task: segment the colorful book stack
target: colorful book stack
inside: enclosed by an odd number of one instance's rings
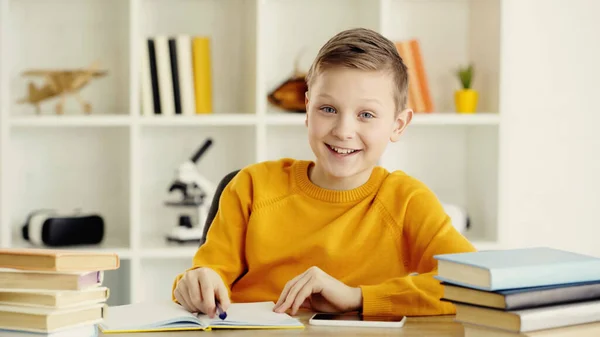
[[[143,116],[162,115],[166,116],[179,115],[188,115],[212,113],[212,83],[210,39],[207,37],[183,35],[172,36],[161,35],[146,38],[141,45],[141,66],[140,73],[141,111]]]
[[[438,265],[438,274],[436,278],[442,282],[444,292],[442,300],[452,302],[456,308],[456,320],[464,325],[465,337],[554,336],[600,336],[600,258],[544,247],[532,248],[437,255]]]
[[[55,337],[70,336],[86,337],[98,335],[98,324],[102,322],[106,314],[106,302],[109,296],[109,288],[102,286],[104,270],[113,270],[119,268],[119,258],[116,254],[63,250],[41,249],[0,249],[0,336],[51,336]]]

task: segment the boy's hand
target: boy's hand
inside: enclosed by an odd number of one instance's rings
[[[343,312],[359,310],[362,306],[362,293],[360,288],[352,288],[332,277],[317,267],[312,267],[303,273],[297,276],[286,284],[274,309],[275,312],[282,313],[291,308],[292,310],[292,315],[295,315],[300,307],[309,308],[316,311],[325,312]]]
[[[213,270],[209,268],[198,268],[186,272],[175,288],[174,295],[178,302],[187,310],[191,312],[198,312],[206,314],[213,319],[216,315],[216,306],[215,299],[218,300],[223,310],[227,310],[230,304],[227,288],[219,275]]]

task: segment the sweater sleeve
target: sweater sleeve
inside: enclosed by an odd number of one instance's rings
[[[455,314],[455,308],[451,303],[440,301],[443,295],[443,286],[434,277],[437,273],[437,261],[432,256],[440,254],[475,251],[473,245],[461,234],[454,228],[449,217],[445,212],[442,205],[431,191],[421,189],[405,202],[405,213],[398,219],[402,229],[397,232],[399,246],[403,253],[404,263],[411,275],[390,279],[379,284],[361,286],[363,294],[363,314],[368,315],[401,315],[410,316]]]
[[[231,297],[231,287],[237,278],[241,276],[246,268],[244,252],[244,246],[246,229],[252,206],[252,183],[250,175],[245,170],[241,170],[223,190],[220,198],[218,210],[207,234],[205,243],[198,249],[193,258],[191,267],[185,271],[203,267],[207,267],[216,271],[222,278]],[[176,302],[174,291],[184,272],[176,276],[172,288],[172,300]]]

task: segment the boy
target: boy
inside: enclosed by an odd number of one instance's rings
[[[223,191],[218,212],[209,230],[206,241],[195,254],[192,267],[175,279],[172,299],[191,312],[201,312],[215,318],[217,301],[225,311],[231,302],[274,301],[276,313],[290,310],[293,315],[301,307],[323,312],[361,311],[364,315],[434,315],[455,313],[453,305],[440,301],[443,287],[433,277],[437,269],[434,254],[474,251],[473,246],[455,230],[435,195],[422,183],[400,171],[388,172],[376,164],[389,141],[396,142],[411,120],[413,112],[405,108],[408,82],[407,71],[392,42],[375,32],[365,29],[351,29],[337,34],[323,46],[307,75],[306,115],[309,143],[316,157],[315,161],[284,159],[250,165],[239,172]]]

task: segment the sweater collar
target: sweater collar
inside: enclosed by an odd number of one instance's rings
[[[327,189],[317,186],[309,179],[308,172],[309,168],[315,164],[313,161],[303,160],[298,160],[295,164],[293,170],[294,179],[297,187],[308,196],[320,200],[328,202],[339,202],[337,203],[351,202],[363,199],[377,190],[386,176],[387,171],[383,167],[377,166],[374,168],[368,180],[362,185],[356,188],[348,190],[335,190]]]

